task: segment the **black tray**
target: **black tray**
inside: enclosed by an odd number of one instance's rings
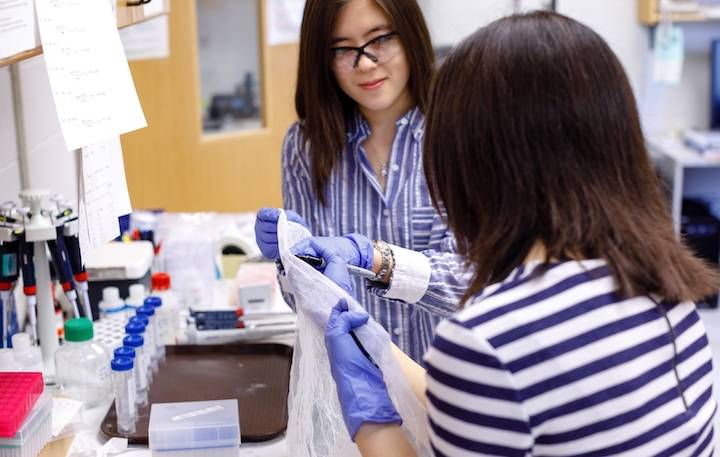
[[[154,376],[149,393],[149,404],[158,403],[214,400],[238,398],[241,438],[243,442],[267,441],[281,435],[287,427],[287,401],[292,353],[292,348],[286,345],[270,343],[205,346],[167,346],[166,359]],[[118,432],[116,424],[116,410],[113,402],[101,425],[102,432],[111,437],[126,437],[130,444],[148,444],[149,405],[140,409],[135,433],[125,435]]]

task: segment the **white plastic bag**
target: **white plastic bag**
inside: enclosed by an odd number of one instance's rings
[[[296,242],[311,235],[303,226],[287,221],[283,212],[278,221],[279,250],[284,269],[284,292],[291,294],[297,311],[297,327],[288,400],[288,426],[286,438],[289,455],[296,457],[347,457],[360,455],[344,424],[334,381],[332,377],[324,340],[324,329],[332,307],[342,298],[346,298],[350,310],[362,310],[361,306],[343,290],[311,266],[292,255],[289,250]],[[366,350],[382,371],[391,399],[403,419],[402,429],[420,456],[430,456],[427,417],[426,411],[407,383],[392,352],[388,333],[371,317],[367,324],[354,332]]]

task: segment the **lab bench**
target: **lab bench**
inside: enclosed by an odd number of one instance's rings
[[[75,434],[48,444],[41,453],[40,457],[66,457],[70,455],[77,455],[72,448],[74,441],[76,449],[101,448],[111,439],[100,431],[103,420],[113,400],[109,400],[103,404],[83,411],[82,415],[84,428]],[[281,436],[264,442],[252,442],[242,443],[238,449],[238,457],[284,457],[289,456],[286,445],[284,432]],[[147,446],[129,445],[127,450],[117,455],[132,457],[149,457],[153,454]],[[294,334],[286,334],[248,343],[248,344],[261,343],[274,343],[292,346],[294,342]]]

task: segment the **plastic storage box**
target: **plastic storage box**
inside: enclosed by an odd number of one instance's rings
[[[51,437],[52,433],[52,398],[49,392],[45,392],[39,398],[34,407],[17,432],[12,438],[0,438],[0,457],[36,457]]]
[[[97,320],[99,316],[98,305],[102,298],[102,290],[106,287],[118,287],[120,297],[129,297],[129,287],[134,284],[142,284],[149,290],[151,282],[150,269],[154,256],[153,244],[149,241],[135,241],[130,243],[122,242],[110,242],[92,250],[84,258],[89,278],[89,296],[92,306],[93,320]]]
[[[237,399],[225,400],[167,403],[157,403],[152,405],[148,430],[148,444],[154,456],[192,456],[196,455],[220,457],[229,456],[237,457],[240,440],[240,429]]]
[[[38,372],[6,372],[0,374],[0,438],[7,438],[14,437],[30,412],[43,392],[44,384],[42,374]]]

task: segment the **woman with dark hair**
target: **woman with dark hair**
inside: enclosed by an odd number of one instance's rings
[[[425,361],[428,372],[399,355],[409,381],[428,408],[431,446],[437,456],[503,455],[586,456],[705,456],[713,454],[713,420],[716,412],[710,346],[694,302],[720,289],[720,278],[677,240],[666,203],[646,150],[631,88],[619,61],[599,35],[574,20],[553,13],[539,12],[503,18],[476,32],[453,50],[439,71],[431,96],[424,147],[426,176],[436,205],[443,204],[460,250],[475,273],[457,314],[440,324]],[[382,374],[360,351],[349,332],[367,322],[367,314],[350,312],[342,301],[333,309],[326,331],[326,344],[346,425],[364,455],[415,455],[397,424],[401,421],[384,385]],[[325,274],[340,285],[349,279],[344,263],[323,238],[313,239],[327,262]]]
[[[454,252],[454,243],[444,223],[433,207],[422,168],[422,138],[433,59],[430,37],[417,0],[308,0],[305,5],[300,42],[299,65],[295,104],[300,121],[291,126],[285,139],[282,154],[283,200],[289,219],[307,226],[317,236],[335,236],[333,243],[349,262],[375,272],[375,281],[354,278],[348,285],[362,305],[390,334],[394,342],[415,360],[420,361],[434,335],[434,329],[441,318],[451,316],[457,299],[465,292],[469,275],[464,275],[462,260]],[[257,214],[256,239],[265,257],[277,260],[277,209],[263,208]],[[405,265],[388,274],[394,259]],[[338,236],[356,231],[353,236]]]

